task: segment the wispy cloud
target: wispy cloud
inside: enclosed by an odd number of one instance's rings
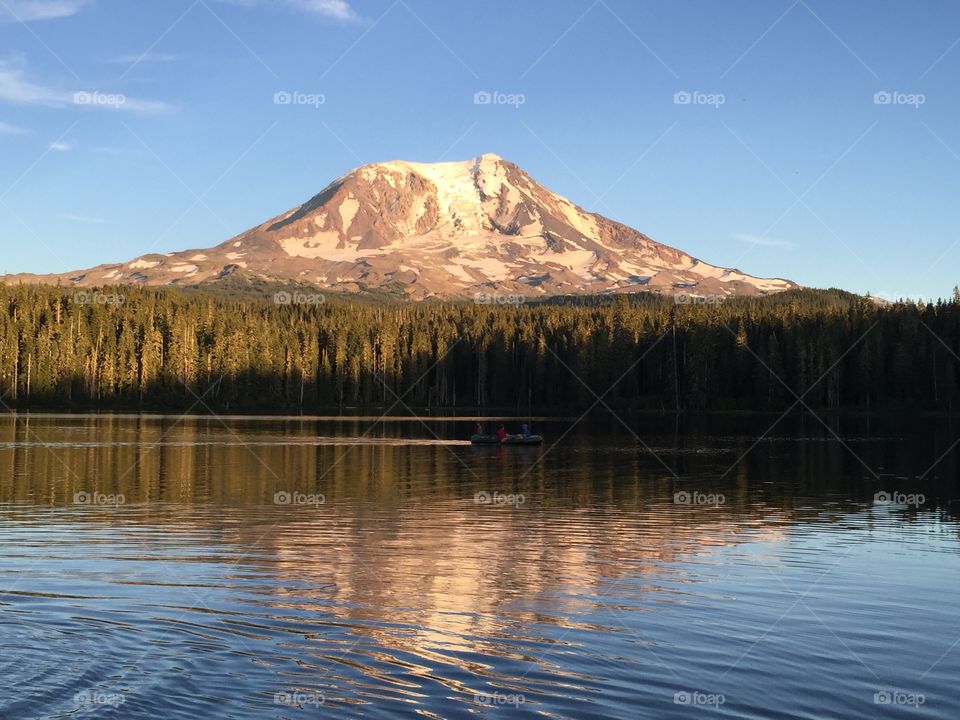
[[[27,134],[28,130],[0,121],[0,135],[22,135]]]
[[[89,90],[73,91],[59,90],[28,81],[24,76],[23,70],[19,67],[0,61],[0,100],[17,105],[29,105],[59,108],[72,106],[120,110],[148,114],[158,113],[170,109],[170,105],[161,101],[136,99],[117,94],[109,94]]]
[[[61,18],[77,14],[84,6],[88,4],[87,0],[1,0],[0,5],[0,23],[21,22],[28,22]]]
[[[346,0],[287,0],[287,3],[302,10],[320,16],[346,22],[353,22],[359,20],[360,17]]]
[[[353,8],[348,0],[274,0],[284,5],[316,16],[343,22],[356,22],[361,20],[361,16]],[[267,0],[219,0],[224,3],[246,7],[255,7],[267,4]]]
[[[179,55],[165,53],[147,52],[140,54],[128,54],[115,56],[108,61],[113,64],[120,64],[125,65],[147,63],[165,63],[174,62],[180,59]]]
[[[68,152],[73,149],[73,145],[69,143],[62,141],[55,141],[49,145],[50,150],[58,152]]]
[[[0,100],[20,105],[41,105],[51,107],[67,105],[72,102],[71,94],[66,92],[59,92],[43,86],[32,83],[24,79],[22,70],[0,62]]]
[[[734,233],[733,238],[738,241],[753,245],[766,247],[787,249],[796,247],[795,243],[789,241],[751,234],[743,233]]]

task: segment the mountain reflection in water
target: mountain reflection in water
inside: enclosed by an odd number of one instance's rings
[[[910,717],[955,717],[960,607],[960,533],[949,503],[959,495],[953,456],[920,478],[960,432],[959,428],[837,426],[842,443],[810,427],[789,426],[770,439],[762,418],[633,421],[652,454],[617,425],[580,427],[553,447],[573,421],[539,421],[548,442],[541,448],[471,447],[472,421],[385,422],[293,419],[22,415],[0,419],[0,672],[0,717],[174,717],[419,716],[450,718],[519,714],[553,717],[686,717],[703,709],[732,717],[878,717],[907,710],[875,702],[877,692],[914,696]],[[925,496],[920,506],[875,503],[880,490]]]

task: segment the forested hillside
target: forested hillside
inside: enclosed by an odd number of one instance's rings
[[[960,410],[960,297],[934,305],[901,303],[885,306],[838,291],[792,291],[766,298],[729,300],[720,304],[677,304],[674,300],[647,295],[508,306],[474,304],[375,302],[330,298],[322,304],[275,304],[271,298],[124,287],[107,288],[79,297],[64,288],[0,287],[0,394],[8,407],[138,408],[251,411],[313,412],[362,407],[405,409],[515,410],[526,412],[588,409],[596,400],[590,387],[610,406],[674,410],[781,409],[794,403],[793,390],[814,408]]]

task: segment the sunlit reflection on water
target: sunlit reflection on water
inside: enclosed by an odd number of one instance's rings
[[[892,435],[848,434],[849,451],[816,437],[756,444],[758,434],[724,432],[647,435],[656,458],[625,434],[578,432],[556,448],[548,442],[570,424],[542,422],[548,441],[543,448],[470,447],[471,422],[438,421],[426,429],[417,421],[374,426],[361,421],[235,420],[47,415],[0,422],[0,717],[183,717],[409,716],[686,717],[697,711],[745,717],[952,717],[958,709],[960,549],[952,460],[921,481],[936,449]],[[886,503],[880,491],[916,503]]]

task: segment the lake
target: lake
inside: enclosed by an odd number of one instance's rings
[[[958,421],[788,418],[768,431],[776,416],[641,417],[534,420],[547,441],[542,448],[470,446],[470,419],[337,419],[23,414],[0,417],[0,718],[601,717],[618,718],[952,718],[960,716],[960,494],[957,478]]]

